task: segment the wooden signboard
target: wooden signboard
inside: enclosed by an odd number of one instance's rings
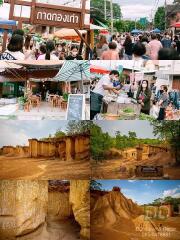
[[[66,116],[66,120],[85,120],[85,95],[83,94],[70,94],[68,99],[68,103]]]
[[[34,25],[52,26],[64,28],[77,29],[89,29],[89,25],[85,25],[84,20],[85,14],[89,14],[90,11],[86,9],[86,0],[83,0],[81,8],[77,8],[58,5],[54,5],[45,3],[40,3],[35,0],[30,1],[22,0],[24,1],[18,0],[4,0],[5,3],[9,3],[10,4],[10,8],[9,19],[11,19],[27,23]],[[30,18],[26,17],[14,16],[14,10],[16,5],[31,7],[31,14]]]
[[[137,165],[135,171],[136,177],[163,177],[164,174],[163,170],[163,166],[144,166],[139,165],[138,167]]]
[[[81,18],[81,13],[77,12],[65,11],[58,9],[45,8],[35,7],[33,20],[32,24],[37,24],[41,25],[54,26],[58,27],[58,26],[62,27],[75,28],[80,28]]]

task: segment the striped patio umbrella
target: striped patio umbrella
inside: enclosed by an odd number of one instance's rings
[[[59,81],[69,82],[76,81],[82,81],[82,90],[83,88],[83,81],[89,81],[90,79],[90,65],[88,60],[69,60],[65,61],[62,67],[59,71],[57,75],[54,78],[54,80]]]

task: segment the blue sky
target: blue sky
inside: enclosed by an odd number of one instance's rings
[[[133,131],[136,132],[138,138],[156,138],[153,133],[153,128],[148,121],[136,120],[122,120],[120,121],[95,121],[95,123],[101,127],[104,132],[108,132],[111,136],[114,136],[116,132],[116,131],[120,131],[123,134],[127,135],[129,131]]]
[[[67,121],[45,121],[47,120],[41,121],[21,121],[5,120],[7,121],[2,120],[1,122],[0,120],[0,147],[7,145],[13,145],[11,146],[22,145],[27,145],[28,143],[28,139],[31,138],[39,138],[46,137],[50,134],[54,134],[55,133],[57,129],[65,130],[68,123]]]
[[[121,191],[126,197],[131,199],[139,204],[151,203],[154,199],[161,198],[169,196],[175,197],[179,197],[180,199],[180,180],[97,180],[98,182],[102,184],[102,189],[109,190],[107,191],[112,190],[113,186],[119,186],[121,189]]]

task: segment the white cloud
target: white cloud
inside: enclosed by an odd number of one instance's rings
[[[180,187],[179,186],[176,188],[172,189],[164,190],[163,195],[163,197],[167,197],[170,196],[176,198],[180,198]]]
[[[28,143],[28,137],[23,130],[20,129],[17,131],[18,130],[9,125],[3,125],[5,126],[1,127],[1,132],[0,136],[3,141],[2,145],[10,145],[14,146],[19,145],[27,145]]]

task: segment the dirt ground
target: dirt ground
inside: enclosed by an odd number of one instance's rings
[[[132,220],[125,219],[116,223],[115,225],[104,228],[103,226],[92,225],[91,228],[91,240],[105,240],[103,239],[110,240],[164,240],[179,240],[180,238],[180,218],[178,217],[173,217],[166,220],[161,221],[144,220],[144,216],[142,215]],[[172,229],[171,230],[167,229],[165,231],[165,228],[161,230],[159,226],[161,223],[163,227],[167,227]]]
[[[91,161],[91,168],[92,178],[95,179],[120,179],[137,178],[134,176],[130,176],[128,172],[120,172],[120,167],[125,167],[128,169],[135,169],[136,164],[137,165],[163,165],[164,167],[164,175],[169,177],[169,179],[179,179],[180,177],[180,167],[175,167],[173,166],[174,162],[167,154],[168,153],[160,153],[154,156],[153,156],[147,160],[140,161],[128,159],[114,159],[104,160],[100,162],[96,163],[96,161],[92,160]],[[153,178],[156,179],[162,179],[160,178]],[[152,180],[152,177],[148,178]]]
[[[25,158],[9,157],[1,156],[0,159],[0,179],[28,179],[32,180],[39,179],[37,180],[58,179],[68,179],[66,180],[75,179],[89,179],[90,177],[90,165],[89,161],[60,161],[57,159],[52,159],[38,158],[40,159],[32,158]]]
[[[74,220],[70,220],[56,221],[48,220],[46,225],[44,225],[34,232],[25,236],[15,238],[17,239],[15,240],[76,240],[80,239],[79,236],[80,229],[78,225]]]

